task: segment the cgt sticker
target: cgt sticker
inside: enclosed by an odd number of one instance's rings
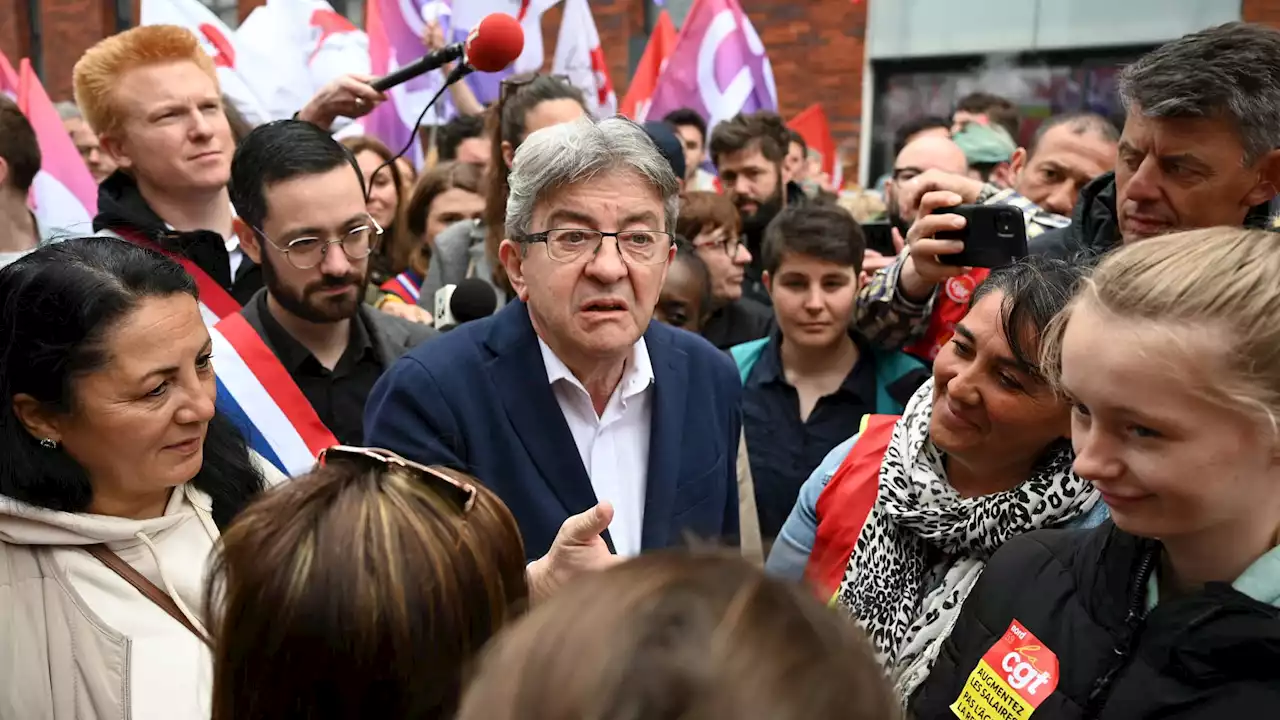
[[[1052,651],[1042,645],[1036,637],[1015,619],[1011,623],[1005,634],[989,649],[969,676],[959,696],[949,709],[961,720],[1026,720],[1056,688],[1059,677],[1058,659]]]

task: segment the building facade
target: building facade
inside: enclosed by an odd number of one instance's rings
[[[739,0],[762,38],[774,70],[781,113],[788,118],[814,102],[822,102],[846,162],[846,178],[874,178],[886,165],[886,140],[904,116],[923,111],[946,113],[957,95],[979,87],[1011,94],[1034,114],[1081,107],[1105,107],[1114,68],[1146,49],[1187,32],[1231,19],[1280,24],[1280,0],[1019,0],[970,0],[964,4],[948,0]],[[0,0],[0,50],[12,60],[29,56],[54,100],[70,98],[72,68],[82,52],[101,38],[130,26],[136,20],[137,0]],[[590,0],[613,81],[621,98],[659,11],[654,0]],[[202,0],[232,24],[265,0]],[[547,58],[552,57],[560,19],[560,8],[553,8],[543,19]],[[330,0],[336,9],[359,21],[366,0]],[[678,27],[693,0],[664,0]]]

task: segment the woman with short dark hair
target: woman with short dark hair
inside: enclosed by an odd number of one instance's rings
[[[0,692],[6,718],[207,718],[208,639],[200,620],[205,563],[224,525],[264,487],[263,470],[236,429],[216,412],[210,337],[200,314],[194,281],[179,265],[161,255],[115,238],[84,238],[42,248],[0,271],[0,475],[0,647]]]

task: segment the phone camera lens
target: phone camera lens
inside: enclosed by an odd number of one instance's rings
[[[997,236],[1005,237],[1009,237],[1014,235],[1013,219],[1007,214],[1001,214],[996,217],[995,223]]]

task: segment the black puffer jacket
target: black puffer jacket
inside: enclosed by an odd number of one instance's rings
[[[229,259],[224,240],[220,234],[207,230],[180,232],[168,229],[165,222],[153,211],[141,194],[133,178],[123,172],[117,171],[102,182],[99,188],[98,205],[99,211],[93,222],[95,232],[108,230],[128,239],[139,237],[157,244],[163,249],[187,258],[204,271],[239,303],[244,306],[263,285],[262,270],[247,257],[242,258],[235,277],[231,277]]]
[[[1071,262],[1092,260],[1121,244],[1116,207],[1117,191],[1114,172],[1109,172],[1096,178],[1082,189],[1073,212],[1072,223],[1064,228],[1047,232],[1029,240],[1029,254],[1043,255]],[[1270,204],[1263,204],[1250,209],[1245,218],[1243,226],[1260,229],[1272,229]]]
[[[1159,558],[1159,543],[1125,534],[1109,522],[1092,530],[1039,531],[1012,539],[994,555],[968,599],[927,681],[911,700],[910,709],[915,720],[954,720],[958,715],[949,708],[966,692],[980,710],[988,698],[1004,697],[1034,712],[1034,720],[1140,720],[1144,719],[1213,720],[1280,717],[1280,609],[1253,600],[1225,584],[1211,584],[1196,594],[1161,601],[1148,615],[1145,611],[1147,582]],[[1005,644],[987,658],[994,671],[972,675],[984,656],[997,645],[1015,620],[1035,638],[1021,641],[1036,670],[1051,670],[1054,655],[1058,669],[1043,680],[1021,664],[1027,655],[1011,656]],[[1021,680],[1022,690],[1008,693]]]

